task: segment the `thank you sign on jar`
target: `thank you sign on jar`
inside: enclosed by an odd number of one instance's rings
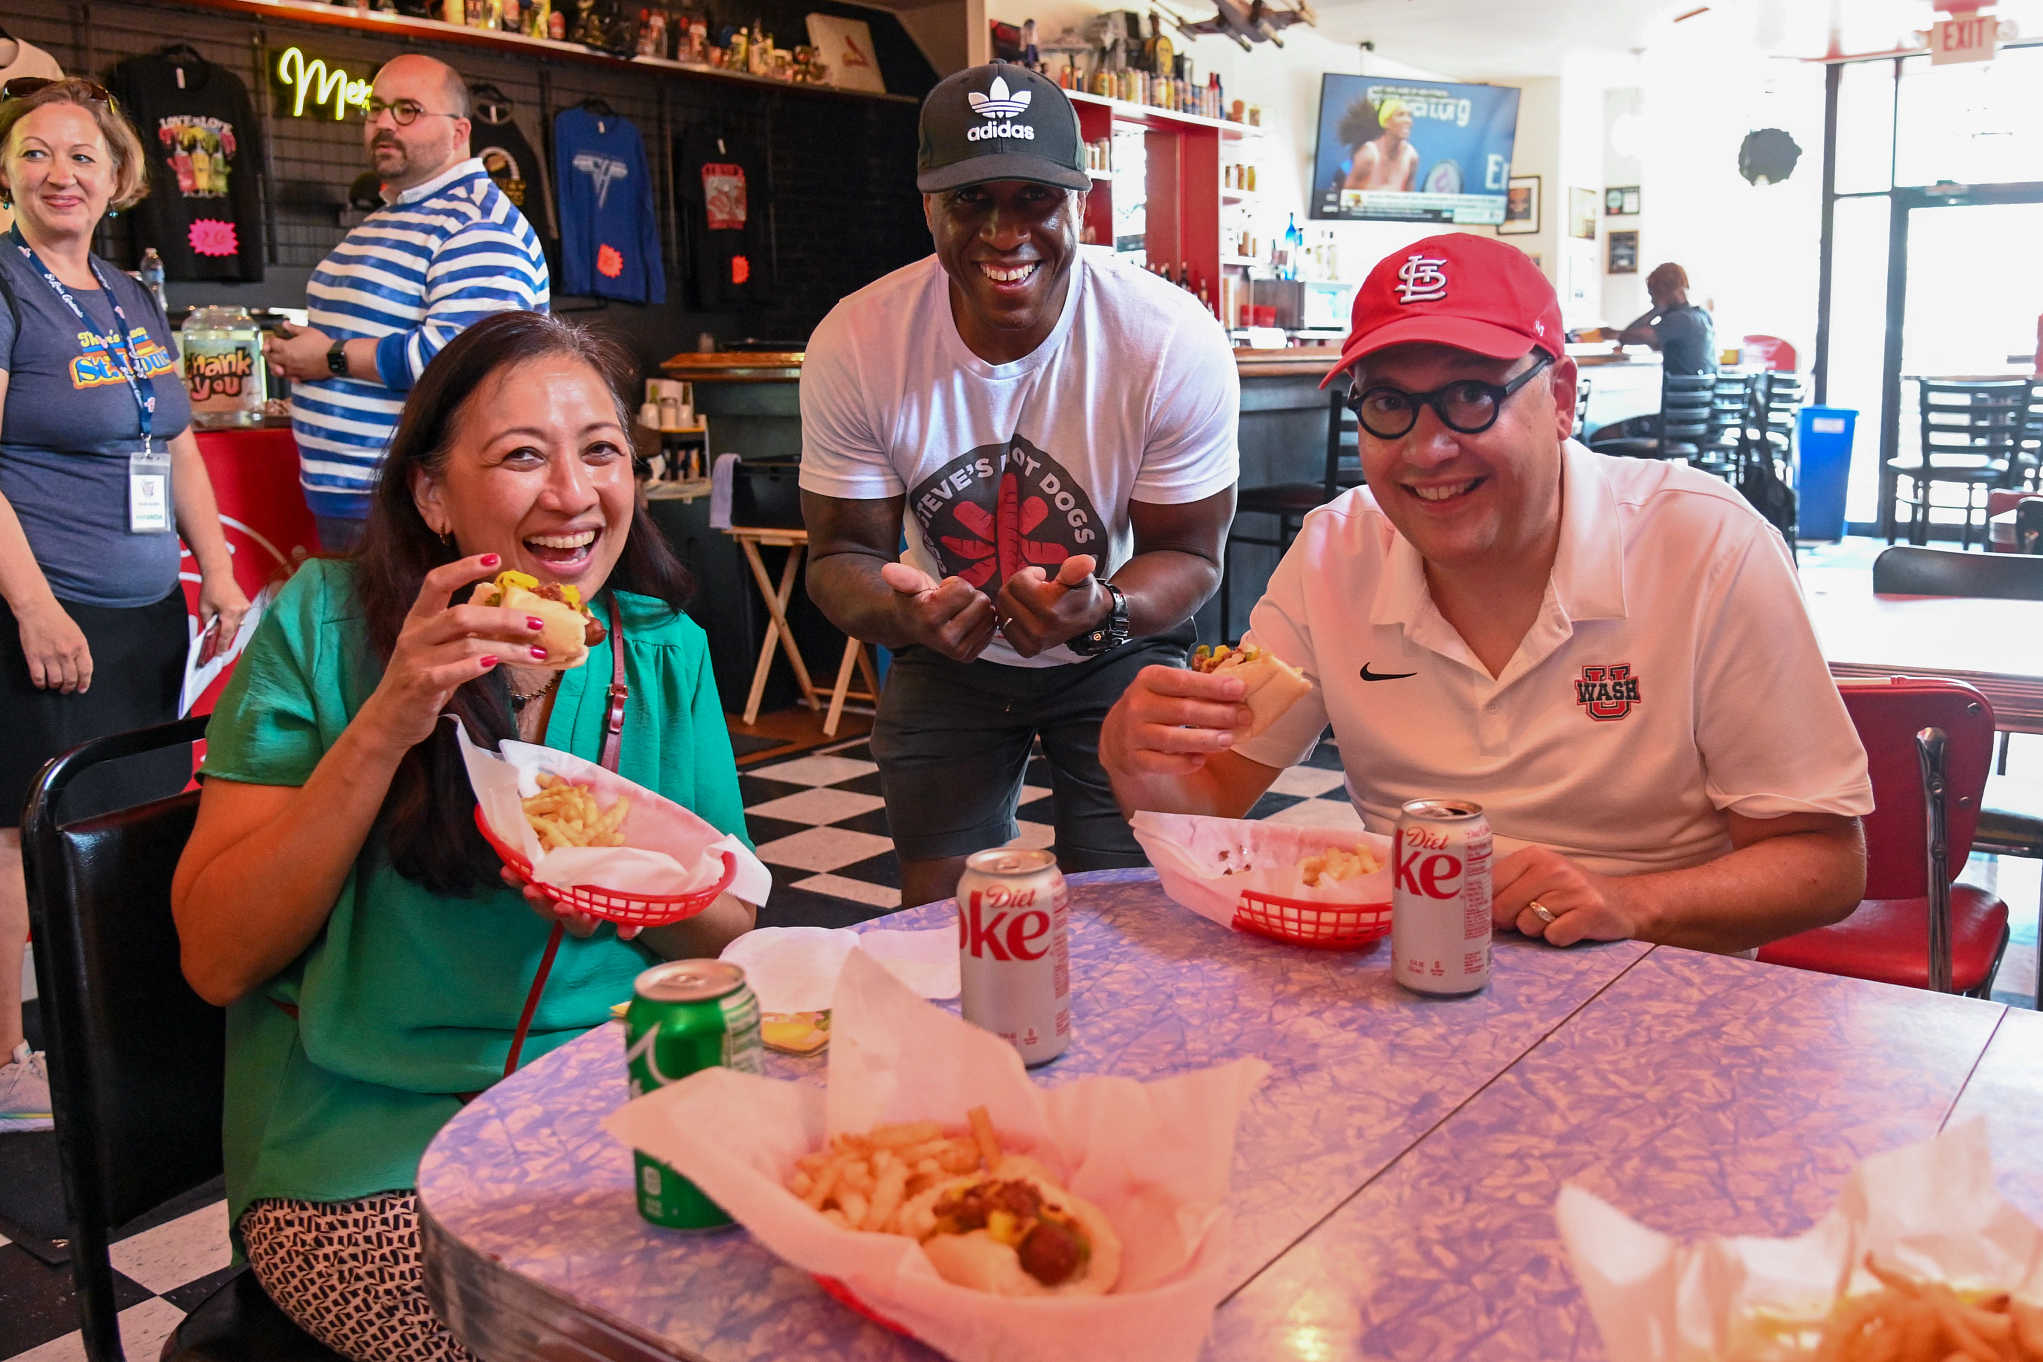
[[[196,428],[210,429],[260,425],[267,396],[266,372],[261,349],[261,331],[243,307],[206,307],[192,310],[180,333],[185,379]]]

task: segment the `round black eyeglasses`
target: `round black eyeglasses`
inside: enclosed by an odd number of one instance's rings
[[[388,102],[372,96],[366,107],[366,120],[373,123],[380,114],[387,112],[398,126],[409,126],[423,116],[458,118],[462,115],[427,110],[416,101],[405,99]]]
[[[1458,380],[1432,392],[1414,393],[1386,385],[1375,386],[1350,397],[1348,404],[1364,429],[1379,439],[1399,439],[1414,429],[1420,410],[1430,405],[1448,429],[1465,434],[1479,434],[1491,428],[1499,418],[1503,405],[1512,395],[1555,361],[1542,352],[1537,363],[1502,386],[1474,379]]]

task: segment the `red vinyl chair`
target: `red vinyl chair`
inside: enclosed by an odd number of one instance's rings
[[[1863,683],[1842,682],[1839,688],[1867,753],[1876,809],[1864,819],[1868,855],[1867,896],[1844,922],[1790,936],[1760,949],[1761,962],[1902,985],[1986,997],[2009,935],[2007,906],[1990,892],[1955,882],[1970,855],[1991,757],[1995,717],[1983,693],[1963,682],[1903,676]]]

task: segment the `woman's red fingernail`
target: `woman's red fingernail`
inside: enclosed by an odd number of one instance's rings
[[[498,663],[499,659],[496,655],[484,655],[480,660],[481,664],[485,670],[495,667]]]
[[[482,555],[481,562],[484,567],[494,567],[498,566],[501,560],[500,555],[493,553]]]
[[[534,646],[529,649],[532,658],[536,661],[544,661],[548,656],[547,650],[542,647]]]
[[[526,625],[529,630],[536,632],[543,630],[544,626],[544,621],[538,617],[532,616],[527,617]]]

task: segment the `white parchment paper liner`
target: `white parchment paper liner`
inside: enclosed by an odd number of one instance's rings
[[[814,927],[758,928],[737,938],[724,949],[720,958],[741,965],[764,1013],[816,1012],[830,1007],[840,972],[852,951],[862,949],[879,960],[920,997],[939,999],[957,997],[960,985],[958,934],[954,927],[923,931],[827,929]]]
[[[1295,900],[1346,906],[1389,904],[1392,891],[1390,839],[1365,831],[1141,811],[1131,821],[1132,831],[1157,871],[1166,894],[1179,905],[1224,926],[1232,924],[1240,895],[1245,889]],[[1306,887],[1299,872],[1299,861],[1333,847],[1351,849],[1357,845],[1368,847],[1384,864],[1372,874]]]
[[[1832,1210],[1805,1234],[1794,1238],[1720,1237],[1683,1244],[1643,1226],[1596,1196],[1571,1184],[1563,1187],[1555,1208],[1561,1236],[1612,1362],[1712,1362],[1725,1356],[1737,1325],[1757,1311],[1818,1320],[1841,1296],[1876,1290],[1878,1283],[1861,1266],[1867,1251],[1916,1275],[2043,1300],[2043,1231],[2000,1197],[1994,1186],[1985,1122],[1974,1118],[1934,1138],[1869,1157],[1849,1176]]]
[[[859,1300],[957,1362],[1059,1362],[1095,1358],[1123,1362],[1189,1362],[1197,1356],[1225,1287],[1230,1220],[1224,1207],[1239,1113],[1269,1069],[1255,1058],[1145,1084],[1121,1077],[1085,1076],[1046,1091],[1030,1081],[1013,1047],[914,995],[874,958],[859,950],[847,958],[835,996],[827,1091],[713,1067],[626,1105],[605,1123],[616,1137],[667,1162],[697,1183],[767,1247],[795,1267],[842,1281]],[[1006,1141],[1024,1147],[1073,1191],[1097,1204],[1125,1243],[1123,1275],[1114,1293],[1099,1297],[1008,1299],[943,1282],[913,1239],[837,1230],[782,1186],[795,1161],[839,1131],[863,1132],[877,1123],[927,1119],[962,1128],[967,1109],[983,1104]]]
[[[722,833],[689,810],[594,763],[556,749],[509,740],[501,741],[499,754],[491,754],[473,743],[457,721],[455,725],[473,791],[492,831],[500,841],[524,854],[537,881],[562,888],[591,887],[620,893],[664,896],[685,894],[716,885],[723,875],[722,852],[736,857],[736,872],[728,892],[749,904],[764,905],[771,888],[771,873],[737,837]],[[521,799],[540,792],[537,777],[542,771],[591,787],[599,803],[608,807],[619,795],[629,795],[632,804],[621,829],[627,845],[613,848],[573,847],[545,851],[523,813]]]

